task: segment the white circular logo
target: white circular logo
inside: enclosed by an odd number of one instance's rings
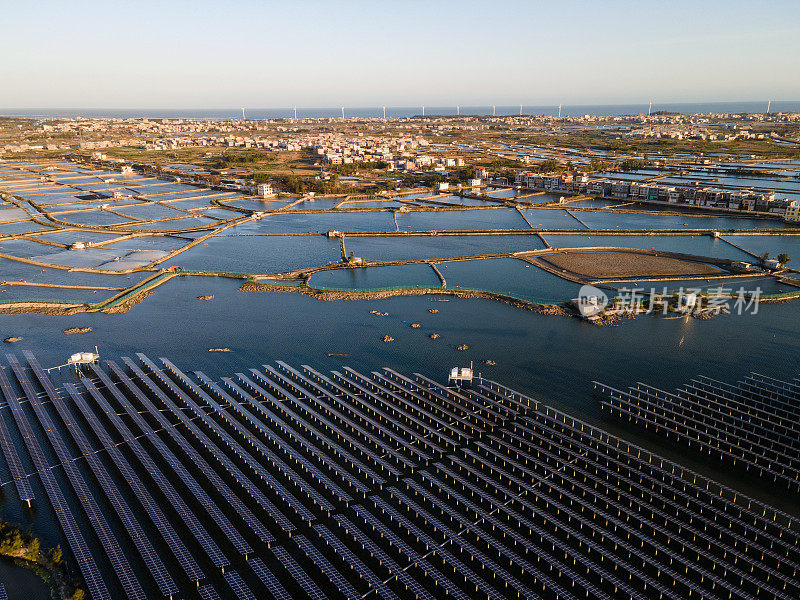
[[[584,285],[580,288],[578,297],[575,299],[575,303],[582,316],[591,316],[599,314],[605,309],[608,304],[608,297],[604,291],[592,285]]]

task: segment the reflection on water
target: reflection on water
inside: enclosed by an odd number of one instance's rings
[[[10,561],[4,559],[0,559],[0,581],[4,586],[9,600],[50,600],[50,588],[41,578],[32,571],[24,567],[18,566]]]

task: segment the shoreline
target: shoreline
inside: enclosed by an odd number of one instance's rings
[[[0,558],[14,564],[15,566],[33,571],[50,588],[51,596],[64,600],[76,597],[78,593],[83,591],[82,586],[73,584],[66,570],[60,545],[46,550],[41,548],[39,539],[24,531],[19,525],[0,521]]]

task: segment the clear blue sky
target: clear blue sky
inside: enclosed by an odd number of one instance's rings
[[[721,101],[778,99],[800,100],[800,0],[652,1],[417,0],[380,0],[192,1],[176,0],[123,2],[28,0],[4,3],[0,20],[0,108],[199,108],[308,106],[515,105],[605,103]]]

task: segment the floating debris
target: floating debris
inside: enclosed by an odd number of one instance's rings
[[[87,333],[92,331],[92,327],[72,327],[61,331],[67,335],[71,335],[77,333]]]
[[[395,341],[394,340],[394,338],[388,335],[385,335],[383,339],[383,342],[387,343]]]
[[[468,350],[469,346],[465,344],[464,344],[457,346],[457,348],[456,349],[460,351]]]
[[[214,296],[212,295],[202,295],[197,297],[198,300],[202,300],[206,301],[214,299]]]
[[[441,336],[437,333],[433,333],[429,335],[430,339],[436,339],[440,337]]]
[[[208,352],[230,352],[230,349],[228,348],[209,348]]]
[[[24,338],[21,336],[16,336],[12,337],[9,337],[5,339],[4,340],[5,343],[12,343],[17,342],[22,340]]]
[[[439,309],[428,309],[428,312],[434,314],[439,312]]]
[[[328,357],[332,357],[336,356],[343,357],[347,357],[351,356],[349,354],[339,353],[329,353],[325,355]]]
[[[387,312],[382,312],[374,310],[371,310],[370,313],[376,316],[388,316],[389,313]]]
[[[413,323],[409,326],[412,328],[419,328],[422,326],[418,323]]]
[[[484,361],[486,365],[491,366],[497,365],[496,364],[496,362],[492,360],[488,360],[488,359]]]

